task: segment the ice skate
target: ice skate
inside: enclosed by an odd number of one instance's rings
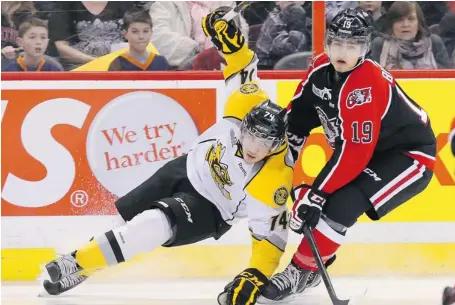
[[[50,282],[55,283],[65,278],[70,275],[82,270],[84,269],[79,266],[75,258],[75,252],[67,255],[64,255],[49,263],[45,265],[45,269],[49,277]]]
[[[77,286],[88,278],[88,276],[82,275],[75,273],[76,274],[71,274],[57,282],[54,283],[48,280],[44,280],[43,285],[43,287],[45,291],[45,293],[41,293],[40,296],[46,296],[46,292],[49,295],[58,295],[71,289]]]
[[[321,282],[322,281],[322,277],[320,273],[318,272],[311,272],[311,273],[308,278],[305,289],[317,287]],[[329,259],[325,264],[326,268],[327,268],[334,263],[333,262],[336,260],[336,255],[335,255]]]
[[[455,287],[446,287],[443,292],[442,305],[450,305],[455,303]]]
[[[272,276],[269,284],[265,289],[262,294],[258,299],[258,303],[266,304],[271,303],[278,301],[289,300],[288,298],[296,294],[301,292],[305,289],[308,279],[312,272],[304,269],[298,266],[292,262],[287,266],[285,270]]]

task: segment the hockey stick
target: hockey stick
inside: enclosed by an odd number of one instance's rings
[[[232,20],[233,18],[247,7],[252,3],[254,2],[252,1],[244,1],[238,4],[238,5],[228,12],[222,18],[223,20],[228,21]]]
[[[318,249],[311,231],[310,230],[307,225],[304,225],[303,229],[305,237],[307,237],[312,251],[314,256],[323,280],[333,304],[336,305],[348,305],[350,300],[341,300],[337,297],[329,276],[325,266],[323,262]]]

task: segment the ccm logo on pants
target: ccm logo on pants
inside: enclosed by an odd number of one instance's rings
[[[188,222],[193,223],[193,221],[191,217],[191,213],[188,207],[185,202],[181,199],[177,197],[174,199],[177,200],[181,205],[185,212],[186,213]]]

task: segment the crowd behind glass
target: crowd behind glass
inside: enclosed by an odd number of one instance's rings
[[[70,2],[38,1],[1,1],[2,24],[2,71],[69,71],[110,53],[122,50],[109,66],[110,71],[133,70],[221,70],[225,62],[211,42],[204,34],[200,25],[201,18],[214,9],[222,6],[233,7],[239,2],[219,1],[74,1]],[[341,9],[359,6],[371,14],[374,21],[374,29],[369,57],[375,60],[388,69],[451,69],[455,67],[455,2],[446,1],[392,2],[370,1],[327,1],[325,16],[328,23]],[[260,60],[260,69],[305,69],[312,54],[312,1],[257,1],[234,19],[247,39],[248,46],[256,52]]]

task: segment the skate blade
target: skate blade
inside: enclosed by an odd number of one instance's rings
[[[261,296],[258,297],[257,302],[259,304],[285,304],[292,303],[294,302],[296,298],[295,295],[292,295],[285,298],[281,300],[273,300],[266,298],[261,295]]]

